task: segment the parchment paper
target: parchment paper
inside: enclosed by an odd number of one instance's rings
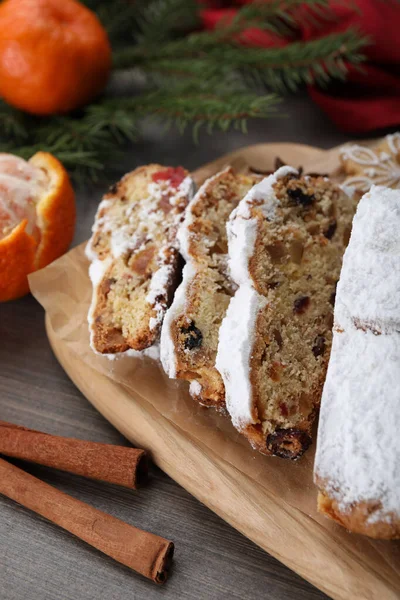
[[[207,447],[219,457],[239,470],[294,509],[294,514],[299,510],[321,525],[321,535],[325,535],[325,544],[332,544],[332,568],[337,559],[358,563],[376,576],[376,589],[366,588],[360,580],[360,599],[396,600],[400,598],[400,542],[374,541],[362,536],[352,534],[317,513],[316,506],[317,491],[311,480],[315,445],[296,463],[277,458],[262,456],[252,450],[245,439],[236,432],[228,420],[211,409],[202,408],[188,395],[188,383],[168,380],[159,364],[147,358],[123,358],[113,361],[95,355],[90,348],[86,317],[91,295],[91,285],[87,274],[88,262],[84,254],[84,244],[74,249],[46,268],[30,276],[31,291],[45,309],[53,330],[59,339],[86,364],[129,389],[137,402],[140,396],[153,406],[158,412],[191,437]],[[193,174],[198,184],[228,163],[238,164],[244,160],[253,167],[266,170],[271,168],[276,155],[295,166],[303,165],[306,170],[326,172],[340,178],[337,150],[324,151],[310,147],[291,144],[253,146],[239,151],[203,167]],[[338,576],[336,568],[325,576]],[[353,591],[349,599],[355,598]]]

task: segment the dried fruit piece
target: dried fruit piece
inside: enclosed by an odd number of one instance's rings
[[[200,347],[203,340],[203,336],[200,330],[196,327],[194,322],[192,320],[188,327],[182,327],[181,332],[186,338],[184,342],[184,347],[188,350],[192,350]]]
[[[297,264],[301,264],[304,251],[304,247],[303,243],[299,240],[296,240],[296,239],[291,242],[289,250],[290,254],[291,261]]]
[[[288,415],[288,408],[286,403],[282,402],[279,404],[279,408],[281,413],[284,417],[287,417]]]
[[[291,200],[304,207],[309,206],[315,201],[315,196],[312,194],[307,194],[300,188],[293,188],[295,189],[288,188],[287,193]]]
[[[102,291],[106,297],[108,295],[111,289],[111,286],[116,283],[117,280],[114,278],[109,278],[105,280],[104,281],[102,285]]]
[[[279,349],[281,350],[283,346],[283,339],[280,331],[278,330],[280,329],[274,329],[273,332],[273,336],[277,344]]]
[[[312,350],[313,353],[316,358],[324,353],[326,348],[325,340],[324,336],[320,335],[319,335],[315,338]]]
[[[158,171],[152,175],[152,180],[157,183],[161,181],[170,181],[169,185],[173,188],[178,188],[186,176],[186,171],[180,166],[176,167],[169,167],[165,169]]]
[[[266,249],[270,257],[272,263],[280,263],[285,256],[286,258],[286,250],[285,245],[281,242],[277,242],[274,244],[266,246]]]
[[[331,293],[330,298],[330,302],[333,307],[335,303],[336,293],[337,283],[336,281],[334,291]]]
[[[307,296],[301,296],[297,298],[296,298],[294,302],[293,312],[296,314],[304,314],[310,304],[310,298]]]
[[[282,366],[279,362],[275,361],[270,365],[268,372],[270,379],[275,382],[279,382],[280,378],[280,372],[282,368]]]
[[[332,239],[332,238],[335,233],[337,228],[337,224],[336,220],[333,220],[329,225],[326,231],[324,231],[324,236],[328,239]]]
[[[309,447],[311,443],[311,437],[307,432],[299,429],[290,428],[288,429],[279,429],[267,436],[266,444],[268,449],[272,455],[293,460],[299,458]]]

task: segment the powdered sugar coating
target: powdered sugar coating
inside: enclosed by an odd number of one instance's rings
[[[285,166],[280,168],[273,174],[254,185],[232,213],[227,224],[229,263],[230,272],[233,280],[239,287],[231,301],[219,332],[219,340],[216,366],[224,381],[226,393],[226,406],[234,424],[238,429],[255,422],[255,413],[250,381],[250,360],[254,339],[257,316],[259,312],[266,304],[266,299],[255,290],[249,272],[249,263],[253,255],[257,236],[258,224],[256,219],[251,217],[251,209],[255,206],[259,207],[266,218],[272,220],[279,205],[279,201],[275,194],[273,187],[278,180],[290,174],[295,174],[299,172],[291,167]]]
[[[95,347],[93,339],[94,337],[94,313],[96,306],[95,299],[97,296],[99,286],[107,270],[111,264],[111,257],[109,257],[104,260],[100,260],[96,257],[91,263],[89,267],[89,276],[92,283],[92,301],[88,313],[88,319],[90,338],[90,345],[92,350],[96,353],[98,353]],[[87,244],[86,251],[88,246]]]
[[[156,328],[161,324],[165,311],[166,294],[172,278],[174,274],[174,266],[168,262],[168,257],[165,246],[159,253],[158,262],[160,266],[151,279],[148,293],[146,297],[146,302],[153,306],[156,311],[156,316],[151,318],[149,324],[151,330]]]
[[[175,196],[174,194],[171,202],[175,205],[182,201],[182,199],[187,198],[192,199],[194,195],[196,187],[193,180],[190,176],[186,176],[178,187],[178,192]]]
[[[189,261],[185,266],[183,270],[181,283],[175,292],[173,301],[166,313],[162,325],[160,343],[160,357],[165,373],[171,378],[176,378],[176,361],[174,341],[171,336],[171,327],[174,321],[184,310],[185,304],[186,293],[189,286],[197,271]]]
[[[359,205],[353,223],[353,229],[349,246],[345,252],[339,284],[338,282],[335,310],[335,323],[342,328],[347,328],[354,322],[361,322],[378,331],[400,330],[400,313],[399,309],[400,287],[400,191],[373,185],[369,193],[365,194]]]
[[[112,206],[113,200],[111,199],[103,199],[99,204],[96,213],[93,225],[91,230],[93,234],[86,245],[85,249],[85,253],[87,257],[90,261],[94,261],[98,259],[98,255],[93,245],[94,238],[94,234],[105,225],[108,221],[107,216],[103,217],[99,217],[102,211],[107,209]]]
[[[163,196],[167,196],[170,206],[178,206],[182,203],[192,199],[194,192],[194,182],[188,175],[177,188],[173,188],[166,182],[151,182],[147,188],[148,196],[144,199],[138,212],[133,213],[134,205],[127,205],[123,215],[116,217],[109,213],[99,217],[103,210],[109,209],[118,198],[109,198],[103,199],[98,208],[92,230],[93,234],[101,231],[110,235],[110,251],[114,258],[118,258],[132,250],[139,251],[146,240],[153,239],[154,235],[165,221],[165,212],[158,207]],[[87,244],[86,253],[89,259],[93,260],[98,255],[92,245],[94,235]],[[171,227],[178,227],[183,216],[181,212],[176,212],[173,222],[168,225]],[[168,245],[178,245],[172,237]]]
[[[266,305],[266,301],[251,285],[241,285],[229,304],[227,312],[219,331],[219,341],[216,362],[216,366],[223,379],[226,392],[226,406],[235,427],[240,429],[248,424],[255,422],[252,393],[249,375],[249,366],[254,339],[256,321],[258,313]]]
[[[251,285],[251,280],[248,268],[250,260],[253,254],[257,235],[258,224],[256,219],[235,218],[236,215],[232,214],[227,226],[229,254],[228,264],[228,268],[232,278],[236,284],[246,284]],[[235,213],[236,209],[232,212]]]
[[[335,332],[327,377],[323,393],[314,472],[325,482],[324,488],[329,495],[338,501],[341,509],[345,512],[356,502],[381,503],[381,507],[372,514],[376,520],[383,519],[390,513],[396,513],[400,518],[400,455],[398,441],[398,434],[400,426],[400,335],[396,333],[389,335],[375,335],[372,331],[354,330]]]
[[[395,516],[400,517],[400,447],[398,443],[400,424],[400,387],[399,270],[400,192],[375,186],[361,199],[353,225],[353,231],[345,257],[337,290],[335,310],[335,327],[331,356],[323,392],[314,473],[319,484],[330,497],[338,501],[340,510],[345,513],[350,511],[355,503],[370,503],[371,510],[366,524],[389,521]]]
[[[194,380],[190,382],[190,384],[189,391],[192,397],[197,397],[201,395],[202,389],[202,385],[196,380]]]
[[[290,174],[298,174],[297,170],[289,166],[285,166],[280,168],[273,174],[265,178],[259,183],[254,185],[233,211],[227,224],[227,229],[229,253],[229,266],[231,275],[236,284],[251,284],[248,268],[249,268],[249,262],[253,254],[257,235],[257,220],[251,217],[251,209],[255,206],[259,206],[265,216],[269,220],[273,220],[275,216],[275,212],[279,202],[275,194],[273,187],[278,180]]]

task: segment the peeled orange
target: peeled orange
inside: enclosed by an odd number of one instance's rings
[[[61,163],[53,155],[43,152],[38,152],[28,162],[11,154],[0,154],[0,301],[5,301],[25,295],[29,290],[27,275],[32,272],[47,265],[66,251],[73,238],[76,217],[75,196],[67,173]]]

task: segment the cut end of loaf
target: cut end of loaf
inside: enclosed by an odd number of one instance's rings
[[[400,423],[399,400],[399,379],[400,359],[399,314],[400,248],[399,241],[400,213],[400,191],[375,186],[361,199],[354,218],[350,242],[345,254],[337,290],[332,350],[323,393],[314,470],[315,481],[320,489],[319,510],[351,531],[377,538],[392,539],[399,537],[400,517],[400,484],[398,432]]]

